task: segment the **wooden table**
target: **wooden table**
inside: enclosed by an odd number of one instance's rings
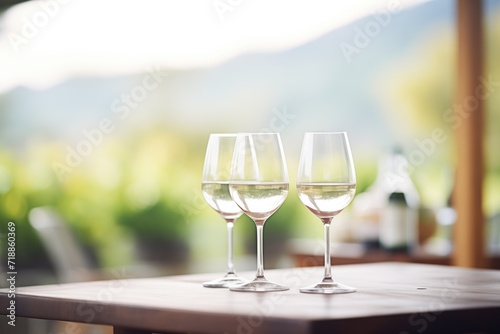
[[[439,255],[426,252],[422,250],[416,252],[411,255],[403,252],[388,252],[381,249],[366,249],[362,244],[342,243],[334,243],[332,246],[331,259],[331,263],[335,265],[356,264],[382,262],[402,262],[428,264],[447,265],[452,265],[452,259],[451,254],[445,255]],[[309,242],[299,241],[290,246],[289,252],[295,266],[300,267],[319,266],[323,265],[324,259],[323,248],[323,244],[318,242]],[[489,254],[485,261],[488,269],[500,269],[500,254]]]
[[[419,253],[411,255],[403,253],[390,253],[380,250],[368,250],[362,254],[348,255],[344,255],[333,253],[331,257],[331,263],[336,265],[355,264],[382,262],[402,262],[428,264],[448,265],[452,265],[452,260],[451,256],[441,256],[433,254]],[[299,267],[317,266],[323,264],[324,260],[324,254],[318,255],[310,253],[304,253],[296,252],[291,254],[294,264]],[[485,261],[489,269],[500,269],[500,256],[496,255],[488,257]]]
[[[268,278],[291,286],[290,291],[266,293],[233,292],[226,289],[211,289],[202,287],[201,282],[215,278],[219,274],[205,274],[143,279],[127,279],[18,288],[16,292],[16,316],[102,324],[114,326],[114,333],[121,334],[161,332],[172,333],[184,332],[199,333],[424,333],[500,332],[500,271],[466,269],[447,266],[403,263],[374,263],[337,266],[332,267],[334,276],[339,282],[354,286],[358,289],[356,293],[337,295],[316,295],[299,293],[298,287],[314,283],[322,277],[322,267],[316,267],[270,270],[265,273]],[[0,313],[5,314],[9,300],[6,289],[0,289]],[[247,277],[252,277],[254,273],[244,273]]]

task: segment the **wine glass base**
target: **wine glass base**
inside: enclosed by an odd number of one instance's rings
[[[351,293],[356,292],[356,288],[355,288],[335,282],[320,282],[320,283],[313,285],[305,287],[299,289],[299,291],[303,293],[322,294],[336,294]]]
[[[229,288],[230,286],[247,283],[249,279],[242,278],[233,273],[229,273],[227,274],[221,278],[206,282],[203,283],[203,286],[209,288]]]
[[[289,286],[282,285],[269,281],[263,277],[261,278],[256,278],[252,281],[242,284],[238,285],[234,285],[229,288],[231,291],[248,292],[263,292],[280,291],[284,291],[289,290]]]

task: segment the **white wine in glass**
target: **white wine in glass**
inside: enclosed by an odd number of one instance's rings
[[[240,284],[248,281],[240,277],[234,272],[233,255],[233,229],[235,220],[242,215],[242,211],[233,200],[229,192],[229,182],[230,170],[236,137],[236,134],[210,134],[209,141],[207,147],[203,172],[202,183],[202,192],[205,199],[209,206],[221,215],[226,222],[228,239],[227,272],[223,277],[204,283],[203,286],[214,288],[226,288],[233,284]]]
[[[334,217],[340,213],[354,198],[356,187],[356,177],[348,138],[346,132],[334,133],[330,132],[314,133],[305,133],[302,146],[297,177],[297,193],[302,203],[315,215],[321,220],[324,226],[325,255],[324,260],[325,268],[323,280],[317,284],[299,289],[301,292],[330,294],[356,292],[355,288],[344,285],[333,280],[331,273],[330,234],[330,225]]]
[[[267,280],[264,275],[263,246],[263,228],[266,221],[281,205],[287,197],[289,184],[285,158],[279,133],[250,133],[248,134],[238,134],[231,168],[230,193],[237,205],[242,209],[244,213],[252,219],[256,225],[257,231],[257,270],[256,277],[250,282],[229,287],[233,291],[252,291],[259,292],[288,290],[289,287]]]

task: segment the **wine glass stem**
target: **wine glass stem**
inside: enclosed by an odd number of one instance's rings
[[[324,267],[325,265],[324,277],[323,281],[332,281],[331,269],[330,242],[330,222],[326,223],[324,223],[324,238],[325,248]]]
[[[257,275],[256,273],[257,278],[262,278],[264,277],[263,256],[263,224],[257,224]]]
[[[227,261],[227,274],[234,274],[233,252],[233,232],[234,220],[228,220],[230,219],[226,220],[227,224],[228,243],[228,247],[227,252],[228,252]]]

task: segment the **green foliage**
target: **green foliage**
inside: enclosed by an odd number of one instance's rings
[[[166,240],[170,239],[175,240],[180,238],[184,238],[188,235],[185,227],[186,223],[186,217],[175,207],[170,207],[164,203],[158,203],[138,211],[125,208],[117,215],[117,223],[132,231],[138,237],[149,239],[162,239]]]

